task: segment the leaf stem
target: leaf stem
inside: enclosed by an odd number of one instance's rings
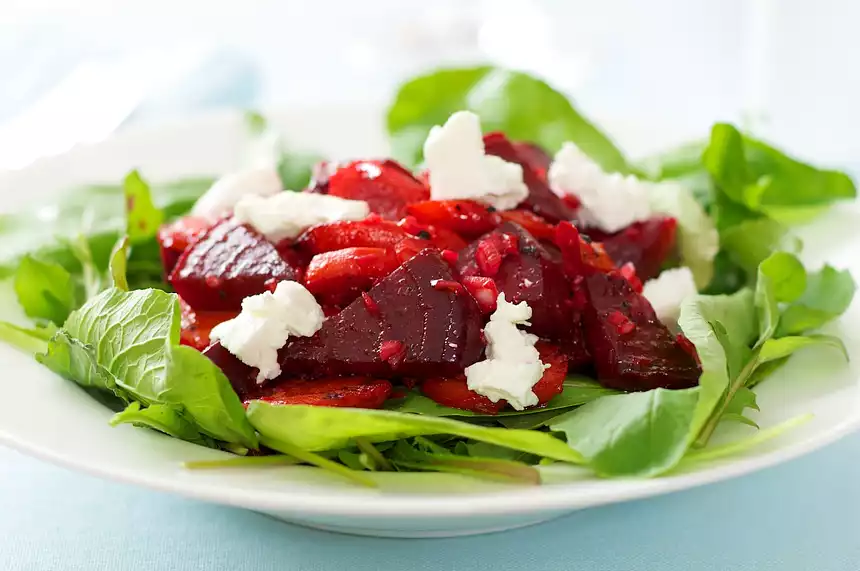
[[[260,442],[268,447],[293,457],[303,462],[322,468],[340,475],[360,484],[370,487],[376,487],[377,485],[375,481],[360,472],[351,469],[343,465],[289,443],[282,440],[269,437],[263,437]]]
[[[257,467],[264,466],[277,466],[294,465],[300,463],[300,460],[286,455],[274,455],[270,456],[241,457],[218,460],[188,461],[183,463],[183,467],[187,469],[206,469],[229,468]]]
[[[383,471],[394,471],[393,467],[383,455],[373,445],[373,444],[363,437],[355,437],[354,441],[359,450],[370,458],[377,469]]]
[[[696,447],[702,448],[706,445],[727,409],[732,399],[739,389],[744,386],[755,370],[759,363],[759,352],[755,351],[750,359],[743,368],[738,375],[730,384],[726,393],[718,406],[712,413],[708,420],[700,432],[698,437],[695,442]]]

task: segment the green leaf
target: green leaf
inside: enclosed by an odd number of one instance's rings
[[[0,278],[13,274],[22,256],[29,253],[45,261],[57,262],[73,274],[80,272],[80,264],[68,241],[57,238],[73,239],[82,233],[87,241],[96,265],[101,270],[107,269],[109,255],[118,238],[125,233],[126,223],[123,189],[121,185],[96,185],[87,187],[68,189],[58,195],[49,207],[39,206],[22,212],[0,215]],[[156,204],[170,218],[187,213],[193,204],[212,184],[212,178],[194,178],[153,185],[151,191]]]
[[[72,381],[85,388],[110,392],[116,397],[126,403],[130,402],[132,398],[127,390],[120,386],[115,376],[99,363],[93,346],[85,344],[69,335],[65,330],[59,330],[50,341],[45,352],[36,354],[36,360],[67,380]]]
[[[0,321],[0,341],[17,348],[21,351],[28,354],[35,355],[47,351],[47,343],[51,336],[56,332],[56,328],[53,324],[43,327],[39,326],[30,328],[23,327],[4,321]]]
[[[685,143],[679,146],[646,158],[639,161],[638,166],[640,170],[648,174],[651,179],[658,180],[681,179],[698,174],[704,169],[702,159],[703,154],[708,145],[708,140],[698,140]]]
[[[203,445],[208,445],[207,441],[200,433],[194,423],[186,419],[179,410],[167,405],[152,405],[142,410],[139,402],[131,402],[125,410],[114,415],[110,421],[111,426],[116,426],[122,424],[132,424],[136,426],[151,428],[176,438]]]
[[[800,336],[789,336],[776,339],[768,339],[761,347],[759,353],[759,363],[765,363],[781,359],[789,356],[803,348],[813,346],[828,346],[837,349],[847,361],[849,358],[847,350],[842,340],[835,336],[816,334],[818,335]]]
[[[412,446],[407,442],[402,440],[397,442],[392,452],[391,460],[396,466],[413,470],[447,472],[514,483],[536,485],[540,484],[540,473],[533,467],[520,462],[510,460],[494,458],[466,457],[439,451],[430,452],[425,450],[420,450]]]
[[[404,398],[389,400],[385,405],[386,409],[398,412],[418,414],[430,416],[443,417],[447,416],[483,418],[500,420],[532,416],[566,409],[581,405],[608,394],[618,394],[615,390],[606,388],[588,377],[572,376],[565,379],[562,393],[555,397],[542,408],[520,411],[503,411],[495,415],[483,415],[469,411],[441,405],[417,392],[410,392]]]
[[[249,448],[257,448],[258,442],[255,432],[246,418],[243,405],[224,374],[219,367],[197,350],[186,346],[175,345],[170,348],[169,359],[167,363],[167,379],[165,390],[160,396],[163,401],[182,406],[186,415],[192,419],[203,432],[225,442],[237,442]]]
[[[693,274],[697,287],[701,289],[708,285],[713,276],[714,258],[719,249],[720,239],[713,222],[687,188],[678,183],[660,183],[652,186],[649,198],[651,209],[655,212],[666,214],[675,218],[678,224],[677,235],[677,245],[680,258],[680,265],[688,267]]]
[[[503,131],[512,139],[537,143],[551,152],[558,150],[564,141],[571,141],[609,172],[628,172],[629,168],[623,154],[610,139],[576,110],[566,96],[555,90],[544,81],[520,72],[485,66],[471,68],[443,69],[410,79],[400,87],[387,113],[387,125],[395,158],[411,166],[421,162],[423,144],[431,128],[444,123],[451,114],[460,110],[469,110],[479,114],[485,132]]]
[[[243,117],[249,132],[255,135],[259,135],[265,132],[268,127],[268,121],[261,113],[255,110],[246,110]]]
[[[687,449],[689,431],[699,394],[699,388],[680,390],[657,389],[640,393],[606,396],[556,418],[549,422],[550,429],[564,433],[570,446],[585,457],[589,466],[602,476],[656,476],[672,468],[680,461]]]
[[[781,223],[789,225],[806,222],[818,215],[835,201],[856,198],[856,188],[851,179],[842,172],[818,169],[788,156],[771,146],[741,134],[736,128],[728,124],[716,124],[712,129],[710,142],[703,155],[703,163],[718,187],[730,200],[751,211],[765,215]]]
[[[748,275],[755,275],[759,265],[775,251],[782,250],[791,253],[799,253],[802,244],[799,239],[791,235],[786,227],[776,221],[766,218],[757,218],[743,221],[724,230],[720,236],[722,248],[730,255],[732,260],[743,268]]]
[[[43,319],[58,324],[62,324],[76,305],[76,289],[71,274],[58,264],[42,261],[28,255],[22,259],[14,278],[14,289],[20,304],[26,315],[34,319]]]
[[[803,266],[796,256],[785,252],[775,252],[761,263],[759,267],[755,293],[755,300],[756,310],[759,322],[759,344],[763,343],[775,334],[779,319],[779,302],[792,302],[802,295],[806,287],[806,272]]]
[[[758,411],[759,409],[756,399],[756,395],[747,385],[738,389],[726,406],[725,411],[722,416],[721,421],[736,421],[759,429],[757,423],[743,415],[748,408]]]
[[[63,329],[50,341],[48,353],[39,359],[57,373],[84,386],[107,389],[127,400],[137,400],[146,405],[167,404],[177,408],[203,432],[215,438],[253,448],[258,444],[255,433],[247,421],[241,402],[220,369],[200,353],[190,348],[179,345],[179,305],[175,295],[155,290],[137,290],[126,292],[113,288],[98,295],[69,317]]]
[[[837,270],[826,264],[819,272],[809,274],[804,292],[795,302],[788,306],[781,317],[778,332],[779,336],[798,334],[807,331],[817,329],[843,313],[850,306],[856,287],[854,280],[847,270]]]
[[[272,437],[264,437],[262,441],[267,447],[293,457],[305,463],[313,465],[344,477],[351,480],[356,483],[370,487],[377,487],[376,482],[360,472],[347,467],[332,461],[322,456],[301,448],[291,442],[282,440]]]
[[[300,191],[308,186],[310,181],[314,165],[323,160],[320,156],[311,154],[293,153],[282,152],[277,165],[277,171],[282,182],[283,188],[287,190]]]
[[[109,264],[109,271],[111,276],[113,287],[123,291],[130,290],[127,278],[127,270],[129,243],[128,236],[124,236],[115,246],[111,254]]]
[[[95,261],[89,242],[83,234],[79,234],[73,239],[61,239],[61,241],[67,244],[70,251],[79,263],[81,270],[81,281],[82,279],[86,300],[92,297],[102,290],[102,280],[101,273]]]
[[[735,456],[747,451],[811,420],[813,415],[803,415],[791,419],[776,426],[761,430],[743,439],[725,444],[692,451],[684,458],[683,465],[691,464],[706,461],[712,461],[730,456]]]
[[[123,184],[127,218],[126,231],[130,243],[134,244],[146,241],[154,237],[165,218],[164,212],[155,206],[152,197],[150,187],[142,178],[137,170],[133,170],[126,176]]]
[[[274,438],[309,451],[331,450],[347,447],[358,437],[373,443],[390,441],[413,436],[440,434],[459,436],[510,448],[561,461],[577,463],[582,461],[582,457],[561,441],[546,433],[479,426],[450,419],[380,410],[305,406],[301,405],[276,405],[260,401],[251,401],[247,410],[248,419],[264,439]]]

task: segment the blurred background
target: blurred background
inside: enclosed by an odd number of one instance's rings
[[[95,141],[131,124],[167,120],[215,108],[281,107],[339,103],[385,105],[403,78],[432,66],[489,61],[539,74],[573,96],[582,111],[598,119],[647,125],[659,141],[705,136],[716,119],[734,120],[806,158],[832,164],[857,166],[860,140],[854,136],[860,117],[854,106],[860,99],[860,77],[853,62],[860,43],[854,29],[860,6],[843,0],[652,0],[648,2],[568,0],[314,0],[245,0],[241,3],[194,0],[117,1],[113,0],[4,0],[0,20],[0,168],[19,168],[41,155],[59,153],[79,142]]]

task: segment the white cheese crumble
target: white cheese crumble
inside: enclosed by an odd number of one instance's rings
[[[528,189],[523,181],[523,171],[520,165],[508,162],[494,155],[486,155],[478,115],[467,111],[460,111],[451,115],[444,126],[433,126],[424,144],[424,158],[428,169],[432,200],[469,199],[487,204],[499,210],[513,209],[528,196]]]
[[[647,281],[644,285],[643,294],[651,304],[661,322],[672,328],[676,328],[682,302],[689,296],[696,295],[697,290],[693,275],[689,268],[685,267],[664,270],[658,277]]]
[[[283,191],[281,180],[276,170],[270,166],[261,166],[243,170],[228,174],[218,179],[196,202],[191,211],[192,215],[205,217],[213,221],[224,215],[229,214],[243,197],[250,196],[271,196]]]
[[[310,292],[301,284],[291,281],[280,281],[274,291],[248,297],[243,300],[241,313],[235,318],[219,324],[211,330],[210,337],[211,341],[219,341],[223,347],[247,365],[259,369],[257,383],[275,378],[281,374],[277,351],[284,346],[290,336],[312,336],[321,328],[324,317],[322,309]]]
[[[651,217],[648,194],[651,183],[642,181],[635,176],[604,172],[601,167],[572,143],[566,142],[555,156],[548,172],[548,180],[553,191],[559,195],[573,194],[583,203],[578,215],[585,224],[595,226],[607,232],[617,232],[635,222],[643,221]]]
[[[306,228],[319,224],[344,220],[363,220],[370,212],[369,205],[365,201],[343,199],[335,196],[311,193],[285,191],[269,197],[249,196],[244,197],[235,205],[234,216],[239,222],[249,224],[271,241],[275,242],[288,238],[295,238]]]
[[[466,368],[467,385],[469,389],[488,398],[493,402],[505,399],[515,410],[522,410],[527,407],[537,405],[538,398],[531,388],[542,378],[545,367],[535,346],[538,337],[518,329],[516,325],[527,325],[533,311],[526,302],[511,304],[506,301],[504,293],[500,293],[497,299],[497,308],[483,331],[487,341],[486,358]]]

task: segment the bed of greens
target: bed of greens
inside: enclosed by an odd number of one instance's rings
[[[856,285],[848,271],[832,267],[805,268],[798,257],[802,245],[791,229],[811,222],[836,203],[856,199],[856,186],[846,173],[818,168],[792,157],[732,125],[718,122],[702,139],[642,161],[632,161],[566,97],[541,80],[519,72],[489,67],[438,70],[403,83],[387,111],[387,125],[393,157],[411,169],[421,164],[423,144],[431,128],[463,108],[478,114],[486,131],[504,131],[513,139],[535,142],[553,153],[570,140],[607,171],[632,174],[647,180],[676,182],[689,192],[663,198],[678,221],[680,258],[694,271],[701,294],[685,300],[678,324],[695,347],[703,370],[698,386],[689,389],[622,393],[582,376],[569,376],[562,392],[544,408],[487,415],[445,407],[414,391],[378,410],[273,404],[254,400],[245,408],[221,369],[195,349],[180,344],[180,305],[163,276],[156,235],[161,224],[186,213],[214,180],[201,177],[152,186],[136,170],[115,186],[84,187],[64,194],[48,214],[43,208],[0,216],[0,272],[10,281],[29,323],[1,323],[0,337],[116,411],[111,424],[128,423],[157,430],[172,437],[235,454],[222,462],[193,464],[189,467],[306,463],[339,473],[357,482],[372,485],[366,471],[440,471],[525,483],[540,483],[538,465],[559,462],[583,465],[602,477],[663,475],[688,462],[734,455],[805,420],[803,416],[760,431],[754,420],[757,384],[767,381],[798,350],[830,351],[829,357],[848,358],[841,339],[818,331],[847,310]],[[279,150],[279,173],[286,189],[306,187],[315,158]],[[709,444],[714,431],[724,422],[749,425],[747,438],[724,445]],[[701,237],[714,227],[719,235],[719,253],[712,261],[697,257]],[[249,128],[261,134],[269,128],[261,115],[248,113]],[[261,446],[278,454],[258,455]]]

